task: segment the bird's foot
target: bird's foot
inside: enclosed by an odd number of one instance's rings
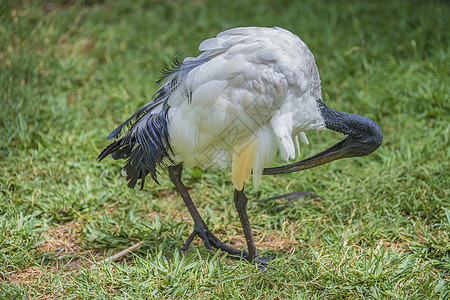
[[[258,264],[258,266],[267,266],[271,260],[272,260],[278,257],[278,255],[274,255],[272,256],[257,256],[254,260],[253,262]]]
[[[186,251],[189,247],[195,237],[195,236],[199,236],[203,241],[206,248],[213,251],[213,247],[222,250],[235,257],[240,257],[244,258],[248,260],[249,256],[249,253],[245,251],[241,251],[233,248],[225,244],[218,239],[207,227],[204,223],[202,224],[195,224],[194,230],[187,240],[183,247],[179,251]]]
[[[257,264],[257,267],[259,271],[264,271],[270,268],[269,265],[270,261],[278,257],[278,255],[274,255],[272,256],[259,256],[254,259],[253,262]]]
[[[248,252],[235,249],[227,245],[222,242],[209,230],[205,224],[200,224],[195,226],[192,234],[188,238],[186,242],[180,251],[187,251],[194,238],[198,236],[203,240],[205,247],[209,250],[213,251],[213,248],[219,249],[228,253],[232,259],[240,259],[242,258],[252,263],[256,263],[258,265],[258,269],[262,271],[267,269],[269,262],[279,256],[276,255],[270,256],[258,256],[251,261],[250,256]]]

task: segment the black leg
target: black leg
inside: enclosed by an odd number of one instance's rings
[[[248,200],[244,192],[243,188],[241,192],[235,189],[234,194],[234,200],[235,206],[239,216],[244,233],[246,240],[249,253],[249,261],[252,262],[258,255],[251,228],[246,211],[246,207]]]
[[[213,251],[212,247],[222,250],[232,255],[238,256],[242,256],[243,258],[248,259],[249,255],[247,252],[237,250],[221,242],[207,227],[200,215],[187,190],[185,186],[181,180],[182,168],[182,164],[174,166],[169,166],[168,169],[169,177],[174,184],[177,190],[182,198],[192,217],[194,221],[194,230],[187,240],[185,244],[180,250],[187,250],[195,236],[199,236],[204,242],[206,248]]]
[[[248,200],[244,192],[243,188],[241,192],[235,189],[234,198],[235,206],[239,216],[246,240],[249,253],[248,260],[251,262],[257,262],[260,270],[264,270],[271,259],[277,258],[273,256],[262,257],[258,255],[251,228],[246,211],[246,207]]]

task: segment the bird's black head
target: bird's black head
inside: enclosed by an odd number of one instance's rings
[[[364,156],[369,154],[376,150],[381,144],[383,139],[381,130],[378,124],[369,118],[364,116],[336,111],[327,107],[320,98],[317,102],[318,107],[325,122],[325,125],[328,129],[349,135],[342,141],[342,151],[347,155],[344,157]]]
[[[383,138],[379,125],[369,118],[364,116],[336,111],[329,108],[319,99],[317,102],[318,108],[324,120],[326,128],[348,135],[344,139],[327,149],[315,155],[290,165],[274,168],[269,168],[264,170],[263,174],[278,174],[294,172],[312,168],[336,160],[351,157],[365,156],[370,154],[376,150],[381,145]]]
[[[325,119],[325,126],[329,129],[349,135],[340,142],[341,146],[340,150],[342,151],[343,157],[350,157],[365,156],[370,154],[381,146],[383,138],[379,125],[368,117],[352,114],[339,112],[329,109],[333,113],[327,113],[329,118]]]

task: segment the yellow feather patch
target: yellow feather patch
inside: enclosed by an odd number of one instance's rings
[[[258,144],[258,142],[255,136],[252,136],[251,138],[234,147],[233,157],[232,162],[232,181],[233,185],[236,189],[240,191],[243,189],[244,183],[249,181],[256,152]]]

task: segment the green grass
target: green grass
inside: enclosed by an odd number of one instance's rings
[[[98,298],[145,299],[173,298],[188,299],[334,299],[448,299],[450,295],[450,184],[449,180],[450,80],[450,4],[444,1],[223,1],[77,1],[53,1],[1,1],[0,9],[0,298]],[[249,198],[256,200],[294,191],[313,191],[325,198],[289,201],[249,202],[249,216],[262,254],[291,253],[275,260],[267,271],[260,272],[255,265],[229,259],[222,252],[210,253],[198,242],[185,254],[179,254],[178,250],[192,230],[192,221],[167,176],[160,176],[160,185],[148,182],[143,191],[128,189],[120,172],[122,163],[108,159],[99,164],[95,159],[106,144],[104,139],[112,129],[150,99],[161,68],[177,55],[181,58],[198,54],[197,47],[202,40],[228,28],[251,25],[284,27],[299,35],[314,53],[321,75],[324,101],[334,109],[366,115],[379,123],[384,134],[383,146],[370,156],[339,161],[305,172],[281,176],[264,177],[260,189],[247,186]],[[217,170],[185,169],[183,177],[210,229],[231,245],[242,248],[244,240],[233,204],[229,170]],[[312,145],[301,148],[305,157],[321,150],[343,137],[331,132],[312,132],[307,135]],[[139,241],[145,241],[141,247],[118,263],[96,266],[92,264]]]

